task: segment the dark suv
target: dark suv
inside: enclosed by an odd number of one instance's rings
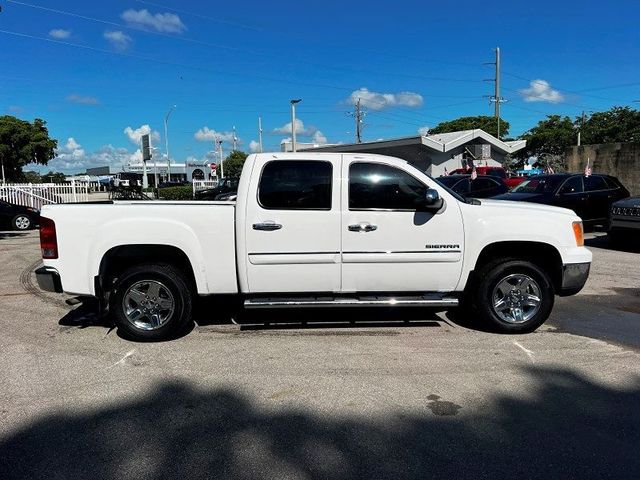
[[[616,177],[600,174],[593,174],[589,176],[582,174],[568,174],[539,175],[532,177],[516,187],[508,193],[495,197],[493,199],[533,202],[567,208],[573,210],[586,223],[596,224],[600,223],[604,224],[608,223],[609,213],[612,204],[621,199],[629,197],[630,193],[620,182]]]

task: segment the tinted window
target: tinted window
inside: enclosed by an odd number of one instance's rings
[[[609,189],[617,189],[620,187],[619,186],[615,179],[614,179],[610,177],[603,177]]]
[[[560,194],[564,194],[579,193],[583,192],[583,187],[582,180],[581,176],[576,176],[568,179],[563,185],[559,191]]]
[[[331,163],[318,161],[286,161],[273,161],[266,164],[263,170],[259,186],[259,202],[262,207],[268,209],[331,209],[332,167]]]
[[[479,178],[471,182],[471,192],[485,191],[493,189],[497,187],[497,184],[493,180],[485,178]]]
[[[463,195],[469,192],[470,190],[470,182],[469,178],[465,178],[461,180],[453,187],[452,186],[452,190],[459,194]]]
[[[422,183],[409,174],[397,168],[386,165],[370,163],[355,163],[350,165],[349,174],[349,209],[379,209],[402,210],[415,210],[423,203],[427,187]]]
[[[585,191],[590,191],[605,190],[609,188],[606,183],[603,177],[599,176],[594,176],[584,177],[584,187]]]
[[[564,179],[564,177],[546,176],[539,175],[525,181],[512,190],[513,193],[553,193]]]

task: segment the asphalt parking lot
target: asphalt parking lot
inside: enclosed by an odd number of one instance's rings
[[[122,479],[189,478],[261,479],[310,478],[640,478],[640,252],[612,250],[603,236],[591,235],[587,243],[595,255],[590,280],[579,296],[558,299],[551,320],[534,334],[516,336],[498,335],[467,328],[473,321],[426,311],[368,312],[352,310],[315,314],[304,311],[241,319],[250,325],[241,327],[228,322],[218,305],[205,303],[199,307],[199,325],[185,337],[166,343],[133,343],[120,338],[114,330],[97,323],[88,306],[68,307],[61,296],[38,291],[31,271],[40,263],[37,232],[0,234],[0,479],[62,478]]]

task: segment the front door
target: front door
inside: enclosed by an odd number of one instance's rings
[[[572,210],[580,217],[583,219],[588,219],[588,195],[584,192],[582,176],[580,175],[576,175],[567,179],[560,188],[552,204]]]
[[[248,288],[251,293],[282,292],[340,292],[340,240],[341,236],[340,189],[340,155],[330,155],[326,160],[287,160],[283,159],[261,160],[254,166],[254,172],[260,172],[259,178],[252,180],[250,190],[252,198],[247,199],[245,228],[246,244],[246,261]]]
[[[342,194],[342,288],[344,292],[402,292],[453,291],[458,282],[462,266],[464,237],[461,213],[456,200],[425,175],[404,162],[390,164],[365,156],[352,157],[345,155],[343,159],[343,178],[345,182]],[[438,212],[419,211],[427,188],[436,188],[445,200],[445,206]]]

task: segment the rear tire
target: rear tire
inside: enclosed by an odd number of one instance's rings
[[[119,278],[110,296],[110,312],[119,330],[126,338],[142,341],[156,341],[172,339],[184,332],[191,323],[192,307],[192,292],[182,272],[168,264],[144,264],[127,269]]]
[[[32,227],[32,220],[28,215],[24,214],[17,214],[12,220],[12,226],[14,230],[25,231]]]
[[[490,330],[502,333],[528,333],[535,330],[546,321],[550,314],[554,303],[554,286],[548,274],[543,270],[531,262],[509,258],[502,258],[490,263],[480,269],[477,275],[478,280],[473,297],[476,310],[482,321]]]

